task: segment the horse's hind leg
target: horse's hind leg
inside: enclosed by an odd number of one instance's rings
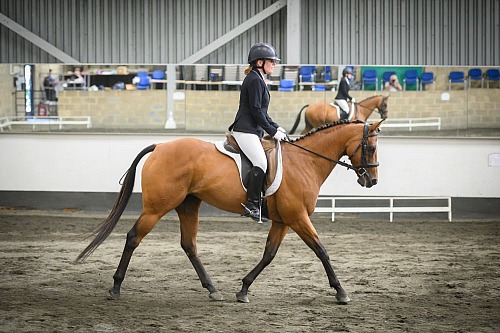
[[[201,203],[200,199],[194,196],[187,196],[183,203],[179,206],[176,209],[180,221],[181,239],[181,246],[188,257],[200,279],[202,286],[207,289],[210,293],[209,297],[214,300],[223,300],[223,296],[214,286],[209,275],[205,269],[197,253],[197,242],[196,238],[199,225],[199,208]]]
[[[118,299],[120,296],[120,289],[133,253],[145,236],[150,232],[161,216],[150,214],[146,214],[143,212],[127,235],[126,242],[119,265],[113,277],[114,281],[114,285],[112,289],[109,290],[109,299]]]
[[[270,264],[276,255],[280,245],[287,233],[288,227],[281,223],[273,222],[269,232],[263,256],[261,260],[251,272],[244,277],[242,281],[243,283],[242,288],[236,295],[238,302],[249,303],[248,294],[248,290],[250,286],[261,272]]]

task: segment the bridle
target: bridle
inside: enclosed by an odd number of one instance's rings
[[[356,113],[360,112],[359,111],[359,106],[369,109],[370,108],[365,105],[364,105],[360,102],[354,102],[354,103],[356,106]],[[383,112],[386,111],[386,107],[383,111],[378,105],[376,108],[375,106],[376,111],[381,117],[382,119],[383,115]],[[383,105],[384,101],[384,99],[386,98],[382,97],[382,101],[381,105]]]
[[[359,178],[363,176],[367,173],[367,168],[372,168],[380,166],[378,162],[372,163],[367,162],[366,160],[368,141],[370,137],[378,136],[378,130],[370,134],[369,131],[369,123],[364,123],[363,133],[363,137],[360,143],[353,153],[348,157],[352,162],[352,158],[358,151],[361,147],[361,165],[356,167],[351,164],[338,160],[333,159],[318,153],[289,141],[283,141],[291,145],[306,151],[321,158],[325,159],[333,163],[335,163],[347,168],[355,171]]]

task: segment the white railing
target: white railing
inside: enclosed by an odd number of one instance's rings
[[[335,220],[335,213],[389,213],[390,222],[392,222],[394,213],[412,213],[435,212],[443,212],[448,213],[448,219],[451,223],[452,218],[451,203],[451,197],[322,197],[318,197],[318,201],[327,200],[331,202],[331,205],[327,207],[316,207],[314,212],[319,213],[331,213],[332,222]],[[446,201],[446,205],[434,206],[419,206],[396,204],[394,203],[402,200],[411,201],[415,201],[430,200],[441,203]],[[349,206],[343,205],[337,208],[336,203],[340,201],[368,201],[372,205],[355,206]],[[376,201],[379,205],[374,205],[372,204]]]
[[[382,123],[381,128],[408,128],[411,132],[413,128],[420,127],[436,127],[439,131],[441,128],[441,117],[429,117],[425,118],[388,118]]]
[[[6,128],[12,129],[12,125],[31,125],[34,131],[36,126],[57,125],[59,129],[63,129],[63,125],[84,125],[88,128],[92,127],[91,116],[35,116],[19,117],[0,117],[0,131],[2,131]]]

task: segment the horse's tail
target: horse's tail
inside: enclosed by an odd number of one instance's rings
[[[294,133],[297,128],[299,124],[302,111],[310,105],[306,105],[304,106],[303,106],[299,112],[299,113],[294,124],[292,128],[289,132],[289,134],[294,134]]]
[[[155,149],[156,145],[154,144],[145,148],[138,154],[125,174],[122,186],[114,206],[106,219],[97,226],[91,234],[96,236],[89,245],[80,253],[76,259],[77,262],[82,262],[96,250],[106,239],[111,233],[118,222],[125,209],[132,194],[134,185],[137,166],[142,157],[151,152]]]

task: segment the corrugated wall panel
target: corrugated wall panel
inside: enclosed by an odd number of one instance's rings
[[[301,30],[302,36],[300,55],[303,63],[381,65],[405,65],[500,66],[500,0],[302,0]],[[79,61],[83,63],[178,63],[228,32],[278,0],[168,0],[1,0],[0,12]],[[244,63],[250,46],[257,41],[266,41],[275,45],[282,59],[286,62],[286,7],[203,58],[198,63]],[[0,63],[53,63],[59,60],[0,24]]]

